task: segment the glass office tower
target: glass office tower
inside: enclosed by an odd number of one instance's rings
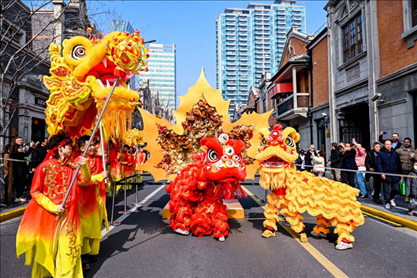
[[[295,25],[300,32],[306,33],[305,14],[305,7],[301,5],[296,5],[296,1],[276,1],[272,4],[250,3],[246,9],[228,8],[220,15],[216,21],[216,69],[217,89],[221,90],[223,98],[232,100],[229,110],[229,114],[233,114],[233,108],[237,102],[239,106],[246,105],[249,93],[250,87],[259,81],[263,72],[270,71],[273,75],[278,69],[286,39],[286,33]]]
[[[167,104],[171,110],[176,110],[176,51],[175,44],[169,45],[157,44],[153,43],[149,45],[149,58],[147,59],[148,65],[148,72],[142,71],[139,76],[141,85],[144,79],[149,79],[149,87],[151,92],[159,92],[159,99],[161,106]]]

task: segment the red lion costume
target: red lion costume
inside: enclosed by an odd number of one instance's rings
[[[192,231],[194,235],[200,237],[211,234],[220,241],[224,241],[228,233],[229,226],[227,222],[228,219],[226,207],[223,203],[222,196],[227,200],[234,199],[234,192],[240,197],[246,197],[246,195],[241,189],[240,181],[244,181],[246,176],[246,168],[242,159],[241,151],[245,144],[242,140],[229,139],[226,134],[222,134],[218,139],[205,137],[200,140],[201,146],[205,146],[208,150],[203,154],[196,153],[192,157],[193,163],[184,168],[172,183],[169,184],[166,189],[170,196],[169,208],[171,213],[170,224],[174,231],[184,235],[188,235]]]

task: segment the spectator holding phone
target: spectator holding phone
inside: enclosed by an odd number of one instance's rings
[[[355,172],[347,171],[343,171],[343,169],[350,170],[358,170],[355,160],[356,151],[355,150],[351,148],[351,144],[349,143],[343,144],[345,143],[340,143],[341,148],[341,152],[339,155],[342,159],[342,182],[345,183],[349,184],[351,187],[355,187]]]
[[[305,167],[307,171],[312,172],[313,172],[312,165],[312,157],[317,155],[317,152],[315,150],[315,145],[313,144],[310,145],[310,150],[308,151],[306,151],[305,158]]]
[[[395,151],[399,154],[401,163],[402,172],[403,174],[408,175],[413,169],[414,160],[415,154],[415,150],[411,144],[411,142],[412,142],[410,138],[406,137],[403,142],[403,143],[400,148],[399,148]],[[406,188],[405,202],[408,203],[410,199],[410,189],[407,185]],[[407,181],[408,177],[404,177],[405,181]]]
[[[355,157],[355,162],[359,171],[356,173],[355,178],[355,186],[360,190],[360,194],[359,197],[362,198],[366,198],[369,196],[368,195],[365,184],[365,177],[366,165],[365,167],[366,150],[361,145],[356,142],[355,138],[352,139],[352,144],[353,148],[356,152]]]
[[[391,142],[392,148],[394,151],[400,148],[402,145],[399,141],[400,136],[399,135],[398,133],[393,133],[392,136]],[[380,134],[379,138],[379,142],[381,142],[385,147],[385,141],[390,139],[383,139],[383,135],[386,134],[383,130]]]

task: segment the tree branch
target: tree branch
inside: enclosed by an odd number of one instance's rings
[[[4,49],[0,54],[1,57],[6,48],[7,49],[10,44],[14,39],[15,37],[21,30],[37,12],[45,6],[51,3],[54,0],[49,0],[46,2],[38,8],[30,13],[30,14],[26,19],[14,33],[6,45]],[[24,46],[22,47],[26,47],[28,44],[28,43]],[[50,22],[49,24],[46,26],[49,26]],[[37,37],[39,35],[38,33]],[[33,38],[32,39],[33,41]]]

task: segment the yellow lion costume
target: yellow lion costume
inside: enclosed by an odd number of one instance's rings
[[[135,74],[143,70],[147,71],[145,60],[148,56],[147,51],[144,47],[144,39],[139,36],[139,29],[132,34],[116,32],[111,33],[102,38],[98,38],[92,35],[89,39],[79,36],[64,40],[61,57],[61,46],[52,43],[49,48],[51,64],[50,76],[44,76],[44,83],[50,94],[45,113],[48,132],[52,135],[63,132],[73,139],[77,139],[84,135],[90,135],[112,87],[116,87],[103,117],[102,122],[108,134],[120,142],[126,137],[127,131],[130,126],[131,113],[139,102],[139,97],[137,92],[130,89],[129,79]],[[115,84],[117,76],[119,81]]]
[[[351,234],[356,227],[364,223],[364,218],[360,208],[361,204],[356,200],[359,190],[351,187],[346,184],[329,180],[330,179],[317,177],[310,173],[297,171],[294,162],[298,156],[294,145],[299,141],[299,135],[293,128],[288,127],[283,130],[281,124],[275,124],[271,132],[263,127],[259,132],[261,142],[255,159],[260,163],[260,184],[263,188],[272,190],[267,199],[267,203],[264,214],[266,218],[263,225],[266,229],[261,236],[266,237],[274,236],[277,229],[278,213],[284,215],[294,231],[300,234],[300,241],[304,242],[308,241],[304,228],[302,213],[306,212],[317,217],[317,224],[311,233],[314,237],[327,237],[330,226],[335,226],[334,232],[339,235],[336,248],[340,250],[351,248],[354,238]]]

